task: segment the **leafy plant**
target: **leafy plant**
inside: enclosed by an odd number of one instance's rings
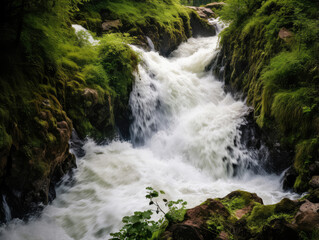
[[[186,212],[186,208],[187,202],[180,199],[176,201],[169,201],[164,198],[162,200],[164,204],[164,206],[160,205],[156,199],[161,195],[159,194],[165,194],[165,192],[161,190],[159,192],[155,190],[151,187],[147,187],[147,195],[145,196],[149,201],[149,205],[152,205],[156,207],[156,209],[151,209],[141,212],[137,211],[132,215],[123,217],[122,222],[125,224],[119,232],[110,234],[113,238],[110,240],[121,240],[152,239],[157,238],[153,236],[160,234],[158,232],[162,230],[161,226],[166,222],[175,222],[182,221]],[[162,217],[157,221],[151,220],[154,211],[158,214],[162,214]],[[166,209],[163,209],[165,206]]]

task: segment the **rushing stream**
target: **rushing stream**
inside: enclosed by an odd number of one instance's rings
[[[257,154],[247,151],[240,143],[240,132],[237,127],[245,123],[244,116],[248,113],[249,109],[244,102],[235,100],[223,91],[223,84],[212,76],[211,72],[205,72],[205,68],[212,60],[217,51],[218,37],[214,37],[190,39],[184,43],[168,58],[164,58],[154,51],[146,52],[136,47],[132,47],[140,54],[142,59],[130,99],[134,120],[131,129],[132,142],[114,141],[104,146],[99,146],[89,140],[84,147],[86,154],[83,158],[77,160],[78,166],[72,184],[64,184],[57,189],[57,197],[52,204],[46,207],[40,217],[25,223],[15,220],[0,229],[1,233],[0,238],[8,240],[26,240],[109,239],[109,233],[117,231],[121,226],[121,218],[136,211],[148,208],[148,202],[145,198],[145,188],[149,186],[166,191],[166,198],[173,200],[181,198],[188,202],[188,208],[199,204],[208,198],[222,197],[234,190],[239,189],[257,193],[268,204],[275,203],[286,197],[294,198],[294,194],[282,192],[279,176],[266,174],[257,166],[260,159],[256,159]]]

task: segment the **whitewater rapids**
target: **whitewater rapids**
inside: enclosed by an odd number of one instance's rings
[[[187,208],[196,206],[208,198],[223,197],[232,191],[240,189],[256,193],[263,199],[265,204],[275,203],[286,197],[294,198],[295,196],[282,190],[279,176],[265,174],[259,167],[260,159],[255,159],[256,154],[250,152],[241,145],[239,126],[245,123],[244,116],[250,111],[243,101],[234,100],[232,96],[223,92],[223,84],[212,76],[211,72],[205,72],[205,67],[210,63],[217,52],[218,36],[204,38],[193,38],[184,43],[168,58],[163,57],[154,51],[148,52],[133,46],[131,47],[140,54],[141,60],[130,100],[134,121],[130,129],[132,141],[128,142],[114,141],[104,146],[99,146],[89,139],[84,147],[86,154],[83,158],[77,160],[78,167],[74,174],[73,184],[62,184],[57,190],[57,198],[45,208],[41,216],[26,223],[15,219],[0,228],[0,239],[13,240],[81,240],[109,239],[109,233],[118,231],[121,227],[122,216],[130,215],[135,211],[148,209],[148,202],[145,198],[145,188],[149,186],[166,192],[166,198],[173,200],[181,198],[188,202]],[[258,169],[257,173],[248,169]]]

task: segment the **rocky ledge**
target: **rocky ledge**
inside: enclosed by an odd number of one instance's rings
[[[255,194],[242,191],[234,191],[223,198],[209,199],[197,207],[187,210],[182,222],[170,222],[164,233],[159,238],[167,240],[172,239],[194,240],[215,239],[225,240],[230,239],[246,240],[251,239],[288,239],[292,240],[296,239],[319,239],[319,191],[311,193],[305,198],[298,200],[291,200],[286,198],[274,205],[264,205],[262,199]]]

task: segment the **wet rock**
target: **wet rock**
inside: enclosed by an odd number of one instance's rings
[[[205,19],[200,18],[198,14],[196,12],[192,12],[190,15],[190,23],[192,30],[192,36],[195,37],[205,37],[212,36],[216,35],[216,30],[214,25],[212,25]]]
[[[82,139],[81,140],[75,130],[73,130],[72,133],[70,141],[70,144],[73,151],[78,158],[84,157],[86,153],[84,149],[83,150],[84,142]]]
[[[297,171],[295,170],[293,166],[289,168],[285,173],[283,179],[283,189],[286,190],[293,189],[294,184],[298,175]]]

